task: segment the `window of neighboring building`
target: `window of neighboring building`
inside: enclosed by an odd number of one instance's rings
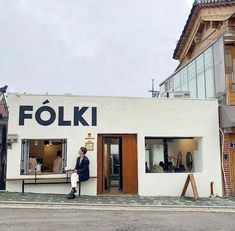
[[[225,75],[224,56],[224,47],[223,38],[222,36],[213,46],[213,53],[214,69],[215,81],[216,93],[224,93],[225,89],[226,89],[225,84]]]
[[[174,91],[180,91],[181,89],[181,79],[180,72],[178,73],[174,76]]]
[[[170,80],[170,90],[173,90],[174,88],[174,79],[172,77]]]
[[[169,81],[166,81],[164,84],[165,88],[165,92],[169,91],[170,89],[170,85]]]
[[[164,93],[165,91],[165,85],[163,83],[160,87],[160,93]]]
[[[213,61],[213,56],[212,47],[211,47],[205,51],[204,54],[205,71],[205,75],[206,93],[206,98],[214,97],[215,96],[214,83],[214,78]]]
[[[188,66],[188,82],[190,94],[191,99],[192,98],[197,98],[197,90],[196,73],[196,67],[195,60],[193,60]]]
[[[175,91],[190,91],[190,96],[193,98],[198,98],[202,99],[214,97],[224,92],[226,88],[225,85],[225,74],[224,57],[223,36],[217,42],[207,49],[196,58],[187,65],[173,75],[168,81],[170,81],[170,89],[173,89]],[[233,60],[234,63],[232,64],[231,59],[228,55],[228,53],[226,50],[225,57],[227,61],[226,68],[227,73],[231,71],[231,66],[234,65],[235,61]],[[232,77],[235,79],[235,75]]]
[[[196,62],[197,78],[197,86],[198,98],[205,99],[205,84],[204,67],[204,63],[203,54],[202,54],[196,58]]]
[[[174,138],[168,137],[164,138],[152,137],[145,137],[145,173],[167,173],[190,172],[198,172],[202,171],[202,157],[200,145],[201,145],[201,138],[180,138],[176,137]]]
[[[39,173],[48,174],[63,173],[64,168],[67,164],[67,139],[56,139],[46,140],[38,139],[40,140],[23,139],[22,142],[21,168],[21,174],[34,174],[35,172]]]
[[[181,91],[188,91],[188,75],[187,66],[181,70]]]

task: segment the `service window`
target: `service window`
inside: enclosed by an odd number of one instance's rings
[[[67,164],[67,139],[31,139],[22,139],[21,162],[21,174],[35,174],[36,171],[38,175],[39,174],[55,174],[64,173],[64,169]]]

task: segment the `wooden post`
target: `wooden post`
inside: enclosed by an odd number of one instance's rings
[[[81,195],[81,181],[79,181],[79,193],[78,194],[80,198]]]
[[[184,197],[190,181],[191,183],[194,196],[195,201],[196,200],[200,198],[199,197],[196,185],[195,179],[193,174],[188,174],[184,187],[181,194],[181,197]]]
[[[214,198],[214,182],[210,182],[210,197],[213,198]]]
[[[24,180],[22,180],[22,194],[24,194]]]

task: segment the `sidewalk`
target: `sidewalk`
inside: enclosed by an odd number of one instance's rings
[[[67,195],[55,194],[38,194],[30,193],[20,194],[22,193],[0,191],[0,208],[23,206],[34,207],[43,207],[60,208],[75,209],[73,208],[82,209],[126,210],[153,210],[170,211],[174,210],[179,211],[194,211],[235,212],[235,198],[221,198],[217,197],[212,199],[210,198],[201,198],[195,202],[193,198],[165,197],[143,197],[136,195],[115,195],[93,196],[85,196],[77,197],[72,200],[65,199]]]

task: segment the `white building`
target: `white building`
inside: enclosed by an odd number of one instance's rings
[[[222,197],[221,169],[219,141],[218,112],[217,100],[169,99],[141,98],[107,97],[87,97],[67,95],[43,95],[9,94],[7,98],[9,109],[8,138],[13,137],[12,142],[9,138],[7,162],[7,191],[21,191],[21,182],[13,179],[34,177],[36,161],[39,166],[37,174],[41,177],[60,178],[66,175],[62,172],[66,168],[74,168],[78,154],[79,147],[85,145],[88,149],[87,156],[90,160],[90,174],[93,178],[86,182],[82,183],[82,195],[94,195],[114,192],[137,194],[143,196],[180,196],[188,174],[193,172],[200,197],[210,197],[210,183],[214,181],[214,193]],[[70,184],[39,184],[25,186],[26,192],[60,193],[67,194],[70,189]],[[57,151],[62,151],[63,162],[61,168],[61,173],[57,174],[52,172],[53,164]],[[188,188],[187,195],[192,196],[191,186]],[[164,169],[158,165],[161,161],[164,165]]]

